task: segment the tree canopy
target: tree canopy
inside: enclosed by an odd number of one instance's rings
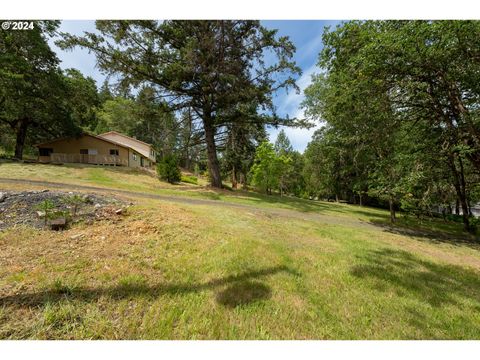
[[[64,34],[64,40],[58,44],[65,48],[84,47],[95,53],[99,67],[109,73],[119,77],[119,86],[125,89],[147,85],[155,89],[158,95],[168,99],[169,104],[176,109],[192,108],[192,115],[201,121],[212,185],[216,187],[222,187],[216,140],[217,136],[229,123],[241,121],[252,121],[263,124],[292,124],[291,120],[278,118],[275,114],[272,98],[274,92],[282,88],[295,88],[295,76],[301,72],[292,59],[295,49],[294,44],[285,37],[276,37],[276,30],[268,30],[257,21],[129,21],[96,21],[99,34],[87,33],[82,37]],[[249,104],[255,104],[257,110],[271,110],[273,115],[264,112],[262,116],[241,116]],[[264,56],[268,53],[271,60],[267,63]]]

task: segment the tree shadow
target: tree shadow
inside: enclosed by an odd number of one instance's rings
[[[41,291],[11,295],[0,297],[0,306],[8,306],[22,308],[31,308],[59,302],[66,300],[72,300],[84,302],[92,302],[104,296],[114,299],[143,298],[155,298],[166,295],[182,295],[229,286],[231,286],[217,294],[217,302],[230,307],[268,298],[271,291],[267,286],[250,280],[268,276],[283,272],[295,276],[301,276],[298,272],[286,266],[282,265],[258,270],[250,271],[215,279],[202,283],[173,283],[149,285],[142,279],[125,282],[109,287],[92,288],[82,287],[68,287],[56,286]]]
[[[247,191],[242,189],[233,190],[225,194],[231,197],[243,198],[247,199],[253,203],[265,203],[271,205],[285,205],[297,211],[306,213],[311,212],[321,212],[325,210],[330,210],[332,206],[319,201],[309,200],[291,196],[281,196],[277,194],[268,195],[252,191]]]
[[[373,288],[378,291],[395,291],[398,296],[417,299],[434,307],[439,307],[450,304],[462,307],[467,303],[476,308],[480,307],[480,278],[479,273],[459,266],[438,264],[425,260],[405,251],[386,248],[370,252],[361,258],[362,264],[353,266],[350,273],[358,278],[373,280]]]
[[[393,234],[417,238],[417,240],[435,244],[439,244],[443,243],[455,246],[465,246],[476,250],[480,250],[480,239],[472,235],[466,233],[462,234],[440,230],[436,231],[427,229],[409,227],[400,225],[393,225],[386,221],[378,221],[371,219],[369,223],[378,227],[384,231]]]
[[[255,282],[249,281],[243,281],[232,284],[225,289],[217,293],[216,298],[216,302],[230,308],[234,308],[238,306],[245,305],[263,300],[269,299],[271,296],[271,289],[264,284],[256,281]]]

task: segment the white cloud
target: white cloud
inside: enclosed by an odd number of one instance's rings
[[[298,94],[294,92],[284,95],[284,97],[277,100],[279,104],[278,112],[280,116],[285,116],[288,114],[290,118],[304,118],[304,111],[299,107],[304,98],[304,91],[311,83],[311,78],[313,74],[320,72],[320,69],[315,65],[311,65],[308,69],[304,71],[301,77],[297,80],[297,84],[299,87],[301,92]],[[314,132],[323,125],[317,124],[316,126],[310,129],[282,127],[285,131],[295,150],[302,152],[304,151]],[[268,130],[270,141],[274,142],[281,128],[275,129],[273,128]]]

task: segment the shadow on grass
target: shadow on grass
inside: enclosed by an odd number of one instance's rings
[[[480,278],[479,273],[459,266],[438,264],[425,260],[405,251],[384,248],[379,250],[369,252],[366,256],[360,258],[362,264],[351,267],[351,274],[358,278],[371,280],[373,288],[378,291],[395,291],[399,297],[412,298],[424,302],[434,307],[440,307],[447,304],[463,307],[468,303],[475,308],[480,307]]]
[[[246,281],[242,281],[233,284],[216,294],[216,302],[230,308],[234,308],[238,306],[245,305],[262,300],[270,299],[271,295],[271,289],[267,286],[259,282]]]
[[[35,307],[67,300],[73,300],[87,302],[92,302],[103,296],[107,296],[113,299],[122,299],[142,297],[147,298],[154,298],[165,295],[182,295],[225,287],[228,287],[218,293],[216,299],[218,303],[228,307],[233,307],[246,304],[263,299],[270,298],[271,289],[263,284],[253,280],[283,272],[296,276],[300,274],[286,266],[276,266],[259,270],[245,272],[237,275],[233,275],[211,280],[207,282],[195,284],[181,283],[148,285],[144,279],[131,278],[127,281],[122,281],[116,286],[101,288],[89,288],[60,286],[56,284],[50,288],[42,291],[5,296],[0,298],[0,306],[27,307]]]
[[[292,209],[302,212],[317,212],[325,210],[330,210],[334,206],[317,201],[302,199],[294,197],[287,196],[271,195],[267,195],[256,192],[241,190],[236,190],[225,194],[233,198],[235,197],[248,199],[252,204],[259,203],[265,203],[271,205],[283,205],[287,206]]]
[[[393,234],[414,237],[418,240],[435,244],[440,244],[442,243],[457,246],[465,246],[476,250],[480,250],[480,241],[479,237],[458,231],[451,231],[443,229],[430,229],[422,228],[421,225],[415,226],[400,223],[393,225],[388,221],[384,221],[377,219],[370,219],[370,223],[380,228],[384,231]]]

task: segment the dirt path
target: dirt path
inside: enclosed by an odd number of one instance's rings
[[[189,205],[198,205],[219,206],[233,208],[244,209],[254,213],[303,220],[317,221],[325,224],[367,228],[379,230],[377,226],[360,220],[316,213],[311,213],[285,209],[263,208],[257,207],[253,205],[240,204],[218,200],[199,199],[168,195],[154,194],[117,189],[113,189],[83,185],[75,185],[63,183],[33,180],[0,178],[0,184],[5,183],[27,185],[49,188],[66,189],[80,191],[88,191],[107,194],[118,195],[122,195],[128,197],[151,199]]]

